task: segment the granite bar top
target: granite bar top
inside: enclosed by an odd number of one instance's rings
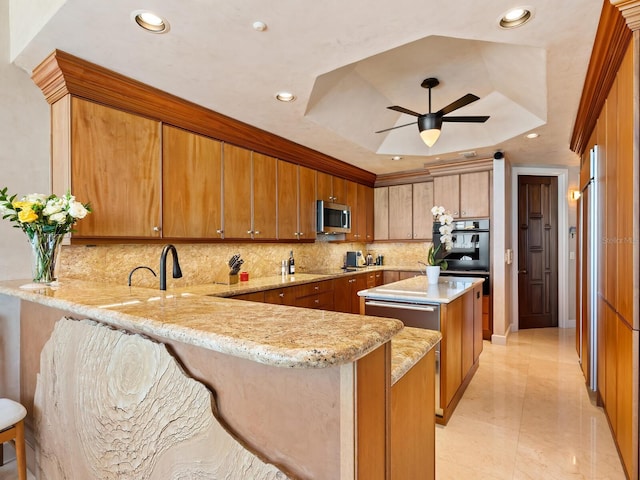
[[[198,288],[188,288],[183,291],[166,291],[65,279],[59,285],[32,290],[19,288],[28,280],[0,281],[0,293],[66,311],[78,318],[91,318],[113,326],[159,338],[174,340],[261,363],[281,367],[310,368],[323,368],[353,362],[388,341],[404,327],[399,320],[220,298],[199,294]],[[313,281],[312,279],[296,275],[297,278]],[[320,280],[328,277],[317,275],[315,279]]]
[[[359,296],[375,300],[402,301],[420,303],[449,303],[483,282],[484,278],[470,277],[458,277],[454,276],[440,277],[438,284],[429,285],[426,276],[418,276],[396,282],[364,290],[358,292]]]
[[[408,371],[441,340],[442,336],[441,332],[432,330],[410,327],[406,327],[395,335],[391,341],[391,385],[395,384]]]

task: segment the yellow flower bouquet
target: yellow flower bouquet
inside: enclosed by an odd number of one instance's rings
[[[69,192],[61,197],[55,195],[29,194],[16,201],[17,194],[9,196],[6,187],[0,190],[0,215],[14,224],[14,228],[19,228],[25,232],[32,248],[33,255],[32,274],[34,282],[49,284],[56,280],[55,273],[55,267],[56,259],[63,236],[72,230],[74,224],[91,212],[90,205],[79,202]]]

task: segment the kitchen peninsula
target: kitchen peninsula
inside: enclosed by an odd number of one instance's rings
[[[64,317],[80,320],[89,319],[94,323],[142,336],[165,346],[189,376],[203,384],[213,392],[218,414],[230,432],[252,451],[293,478],[391,478],[387,435],[392,368],[391,340],[404,326],[396,320],[209,297],[186,291],[176,292],[101,284],[69,279],[56,286],[33,291],[19,288],[26,281],[7,281],[0,283],[0,293],[21,299],[21,399],[31,414],[27,421],[28,430],[33,434],[37,375],[41,372],[40,355],[59,320]],[[398,351],[414,351],[414,360],[392,369],[398,377],[430,350],[440,337],[438,332],[416,332],[411,335],[408,349],[406,334],[398,344]],[[419,354],[415,356],[415,346],[422,344]]]

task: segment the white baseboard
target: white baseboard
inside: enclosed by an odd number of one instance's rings
[[[560,326],[560,328],[576,328],[576,319],[567,319],[564,325]]]
[[[493,344],[505,346],[507,345],[507,340],[511,330],[511,323],[507,328],[507,329],[504,335],[502,335],[492,334],[491,339],[491,343]]]

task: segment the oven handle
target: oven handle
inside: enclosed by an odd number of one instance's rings
[[[438,307],[407,304],[392,303],[388,302],[376,301],[365,301],[365,306],[375,306],[408,310],[424,311],[429,312],[435,312]]]

